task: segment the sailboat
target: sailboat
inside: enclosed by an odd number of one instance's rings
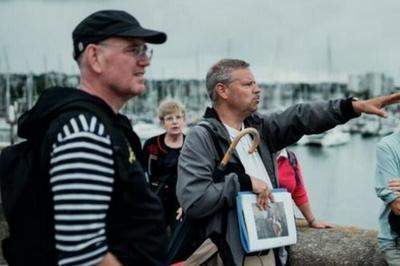
[[[360,130],[362,137],[384,136],[388,135],[394,132],[394,126],[391,126],[389,122],[387,122],[382,119],[375,117],[369,117],[365,119],[366,122],[364,127]]]
[[[307,145],[326,146],[324,147],[332,146],[336,146],[345,144],[350,141],[350,133],[346,132],[343,131],[340,127],[336,127],[336,128],[330,130],[322,133],[321,134],[307,135],[303,136],[297,143],[303,145]]]

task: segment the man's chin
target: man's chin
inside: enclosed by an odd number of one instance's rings
[[[146,93],[146,89],[147,90],[145,86],[143,85],[139,86],[135,86],[132,90],[133,91],[135,96],[141,96]]]

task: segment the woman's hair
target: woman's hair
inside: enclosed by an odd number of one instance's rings
[[[182,112],[183,116],[185,116],[185,108],[184,106],[179,100],[175,99],[168,98],[160,102],[158,110],[158,116],[161,122],[165,116],[172,113],[177,112]]]

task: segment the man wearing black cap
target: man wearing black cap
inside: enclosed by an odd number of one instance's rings
[[[41,169],[47,177],[42,200],[44,206],[50,205],[41,224],[44,234],[40,240],[48,251],[38,255],[33,253],[36,247],[23,248],[20,242],[16,247],[21,256],[7,256],[11,265],[165,265],[167,247],[162,208],[158,198],[150,191],[141,165],[142,153],[139,139],[133,131],[127,118],[117,113],[130,98],[140,95],[145,91],[144,80],[145,69],[150,65],[151,53],[145,43],[161,44],[165,42],[167,37],[165,33],[143,28],[135,18],[124,11],[104,10],[92,14],[79,23],[73,32],[74,59],[78,62],[81,74],[80,90],[61,88],[47,89],[32,109],[23,115],[19,121],[19,136],[37,141],[39,136],[43,143],[41,150],[47,157],[45,170]],[[23,264],[24,254],[28,264]]]

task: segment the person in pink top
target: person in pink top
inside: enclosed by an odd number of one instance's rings
[[[302,172],[299,164],[295,154],[287,149],[282,149],[279,153],[277,159],[278,170],[279,188],[286,188],[291,195],[294,202],[301,212],[308,223],[309,227],[320,229],[333,227],[332,225],[321,222],[316,219],[312,211],[307,192],[303,181]]]

